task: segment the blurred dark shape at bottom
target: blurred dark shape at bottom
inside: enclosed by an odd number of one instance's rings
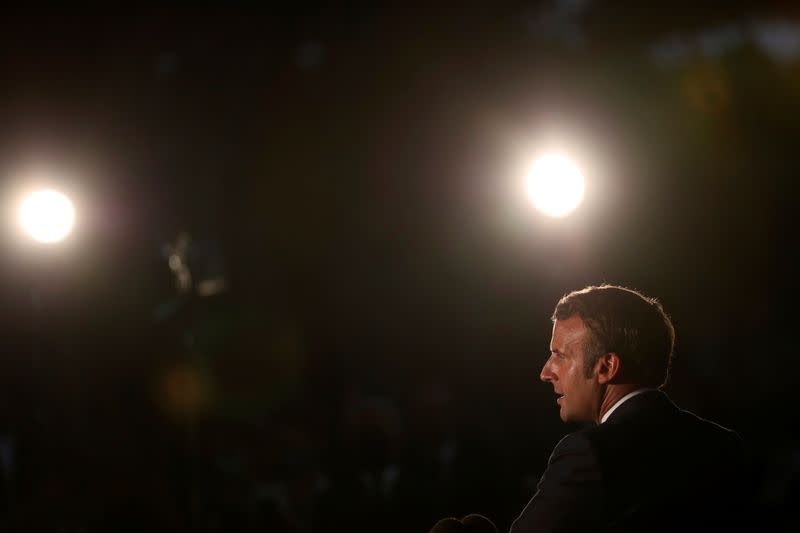
[[[497,533],[497,529],[494,523],[486,517],[480,514],[473,513],[467,515],[460,520],[450,517],[439,520],[431,529],[429,533]]]

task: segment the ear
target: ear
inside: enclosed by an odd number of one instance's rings
[[[600,356],[596,366],[596,376],[597,374],[599,384],[606,384],[611,383],[621,374],[621,361],[618,355],[614,352],[610,352]]]

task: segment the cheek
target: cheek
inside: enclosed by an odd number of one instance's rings
[[[575,375],[575,369],[573,364],[572,366],[568,366],[564,368],[562,368],[562,372],[564,376],[569,378],[570,379],[574,379]]]
[[[563,375],[565,380],[574,385],[579,385],[583,377],[582,370],[575,365],[573,365],[568,368],[563,370],[564,374]]]

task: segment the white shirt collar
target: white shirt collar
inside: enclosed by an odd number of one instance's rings
[[[635,396],[651,389],[647,388],[640,388],[624,396],[620,399],[605,413],[601,419],[600,424],[604,423],[616,409],[626,401]]]

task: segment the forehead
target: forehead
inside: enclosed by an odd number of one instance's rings
[[[564,320],[556,320],[553,325],[553,330],[551,342],[551,350],[565,352],[568,348],[581,347],[588,334],[588,330],[584,322],[579,316],[575,315]]]

